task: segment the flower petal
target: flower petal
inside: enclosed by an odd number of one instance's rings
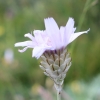
[[[28,33],[23,36],[30,38],[33,42],[34,41],[35,43],[35,38],[31,35],[33,34]]]
[[[89,33],[87,32],[91,29],[86,30],[88,31],[78,32],[76,33],[71,35],[70,40],[69,38],[68,44],[75,40],[77,37],[84,33]]]
[[[53,48],[55,49],[60,48],[60,41],[59,43],[60,39],[60,33],[59,28],[57,24],[53,18],[47,18],[49,19],[44,19],[46,31],[48,35],[49,36],[52,43]],[[56,38],[56,39],[55,40],[55,38]]]
[[[23,52],[25,52],[28,48],[29,47],[25,47],[25,48],[21,50],[19,49],[18,51],[22,53]]]
[[[64,38],[65,40],[65,35],[64,37],[65,33],[65,27],[61,26],[60,29],[61,41],[61,46],[64,47],[65,45],[64,46],[65,43]]]
[[[40,47],[35,47],[32,52],[32,57],[36,57],[37,59],[44,53],[45,49]]]
[[[69,18],[67,23],[65,27],[65,32],[63,33],[65,33],[63,37],[64,37],[64,39],[65,47],[68,43],[68,41],[72,33],[75,33],[73,32],[77,29],[75,28],[74,27],[74,19],[73,18]]]
[[[38,40],[38,43],[43,43],[44,41],[44,37],[42,36],[44,33],[44,31],[36,30],[34,30],[34,35],[37,42]]]
[[[24,41],[26,42],[21,42],[15,43],[15,47],[17,47],[22,46],[22,47],[26,46],[31,43],[33,42],[31,41]]]
[[[26,42],[21,42],[15,43],[15,47],[17,47],[22,46],[22,47],[30,45],[34,45],[32,41],[24,41]]]

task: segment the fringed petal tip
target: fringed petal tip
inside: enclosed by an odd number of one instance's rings
[[[26,47],[21,50],[19,48],[18,51],[22,53],[26,51],[28,48],[29,47]]]
[[[87,34],[90,30],[90,27],[86,32]]]
[[[71,17],[70,16],[68,20],[70,20],[74,22],[74,18]]]
[[[14,47],[18,47],[19,45],[19,43],[15,43],[14,46]]]
[[[47,17],[49,18],[44,18],[44,20],[53,19],[52,17]]]
[[[14,47],[16,47],[16,43],[15,42]]]
[[[33,58],[39,59],[40,57],[41,56],[32,55],[32,59]]]
[[[69,39],[68,44],[75,40],[77,37],[85,33],[89,33],[87,32],[90,31],[90,27],[87,31],[78,32],[71,35]]]
[[[23,36],[26,37],[27,37],[31,34],[29,33],[28,33]]]
[[[32,59],[33,58],[39,59],[39,57],[35,56],[32,55]]]
[[[21,53],[24,51],[19,49],[17,50]]]

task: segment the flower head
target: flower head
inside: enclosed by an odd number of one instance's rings
[[[53,18],[46,18],[48,19],[44,19],[45,27],[46,29],[42,31],[38,30],[34,30],[34,32],[33,30],[34,36],[32,34],[28,33],[23,36],[30,38],[30,40],[23,42],[19,42],[15,44],[15,47],[19,47],[20,46],[25,48],[21,50],[19,50],[19,52],[23,52],[27,50],[29,48],[34,48],[32,52],[32,57],[34,57],[39,58],[45,51],[50,50],[58,50],[62,48],[66,48],[65,47],[79,36],[84,33],[87,33],[89,30],[81,32],[79,32],[75,33],[76,28],[74,28],[74,22],[73,18],[69,18],[67,23],[66,26],[62,26],[59,28],[57,24]]]
[[[54,85],[56,89],[59,93],[61,92],[63,81],[64,83],[64,79],[66,76],[66,74],[68,70],[71,65],[71,59],[70,55],[66,49],[65,48],[65,47],[79,36],[84,33],[87,33],[89,30],[81,32],[79,32],[75,33],[76,28],[74,28],[74,20],[71,18],[70,17],[66,25],[67,26],[62,26],[59,28],[57,24],[53,18],[46,18],[48,19],[44,19],[45,27],[46,29],[43,31],[38,30],[34,30],[34,37],[32,34],[28,33],[23,36],[27,37],[31,39],[29,41],[21,42],[15,44],[16,47],[21,46],[25,48],[21,50],[19,50],[19,52],[23,52],[27,50],[29,48],[34,48],[32,53],[32,57],[41,58],[40,64],[40,68],[44,71],[44,74],[48,76],[54,81]]]

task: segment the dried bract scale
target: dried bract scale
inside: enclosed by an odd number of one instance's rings
[[[49,51],[45,51],[41,57],[40,58],[40,67],[44,72],[44,74],[48,76],[54,81],[54,85],[57,91],[60,93],[61,89],[62,89],[62,85],[64,81],[64,79],[66,76],[66,74],[68,70],[71,65],[71,58],[67,50],[65,49],[61,49],[59,50]]]

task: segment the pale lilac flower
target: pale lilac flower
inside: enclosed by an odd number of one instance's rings
[[[65,47],[79,36],[84,33],[87,33],[90,29],[86,31],[78,32],[75,33],[76,28],[74,28],[74,20],[73,18],[69,18],[67,23],[66,26],[62,26],[59,28],[57,24],[53,18],[46,18],[45,20],[44,18],[45,27],[46,29],[42,31],[38,30],[34,30],[34,37],[32,34],[28,33],[23,36],[30,38],[30,40],[23,42],[19,42],[15,44],[15,47],[19,47],[20,46],[25,48],[21,50],[19,50],[19,52],[23,52],[27,50],[29,48],[34,48],[32,52],[32,57],[36,57],[38,59],[45,51],[50,50],[58,50],[62,48],[66,48]]]
[[[66,76],[66,74],[71,65],[71,59],[70,55],[66,49],[65,49],[67,45],[77,38],[79,36],[84,33],[87,33],[89,30],[81,32],[79,32],[75,33],[76,28],[74,28],[74,20],[71,18],[70,17],[66,25],[67,26],[61,26],[59,30],[59,28],[57,24],[53,18],[48,18],[44,20],[45,26],[46,29],[44,31],[36,30],[32,33],[34,33],[34,37],[32,34],[28,33],[23,36],[30,38],[31,40],[23,42],[16,43],[15,45],[16,47],[20,46],[25,48],[21,50],[19,50],[19,52],[23,52],[27,50],[29,48],[34,48],[32,53],[32,57],[41,58],[40,64],[40,68],[44,71],[44,74],[48,76],[54,81],[54,85],[58,93],[60,93],[62,88],[62,85]]]

